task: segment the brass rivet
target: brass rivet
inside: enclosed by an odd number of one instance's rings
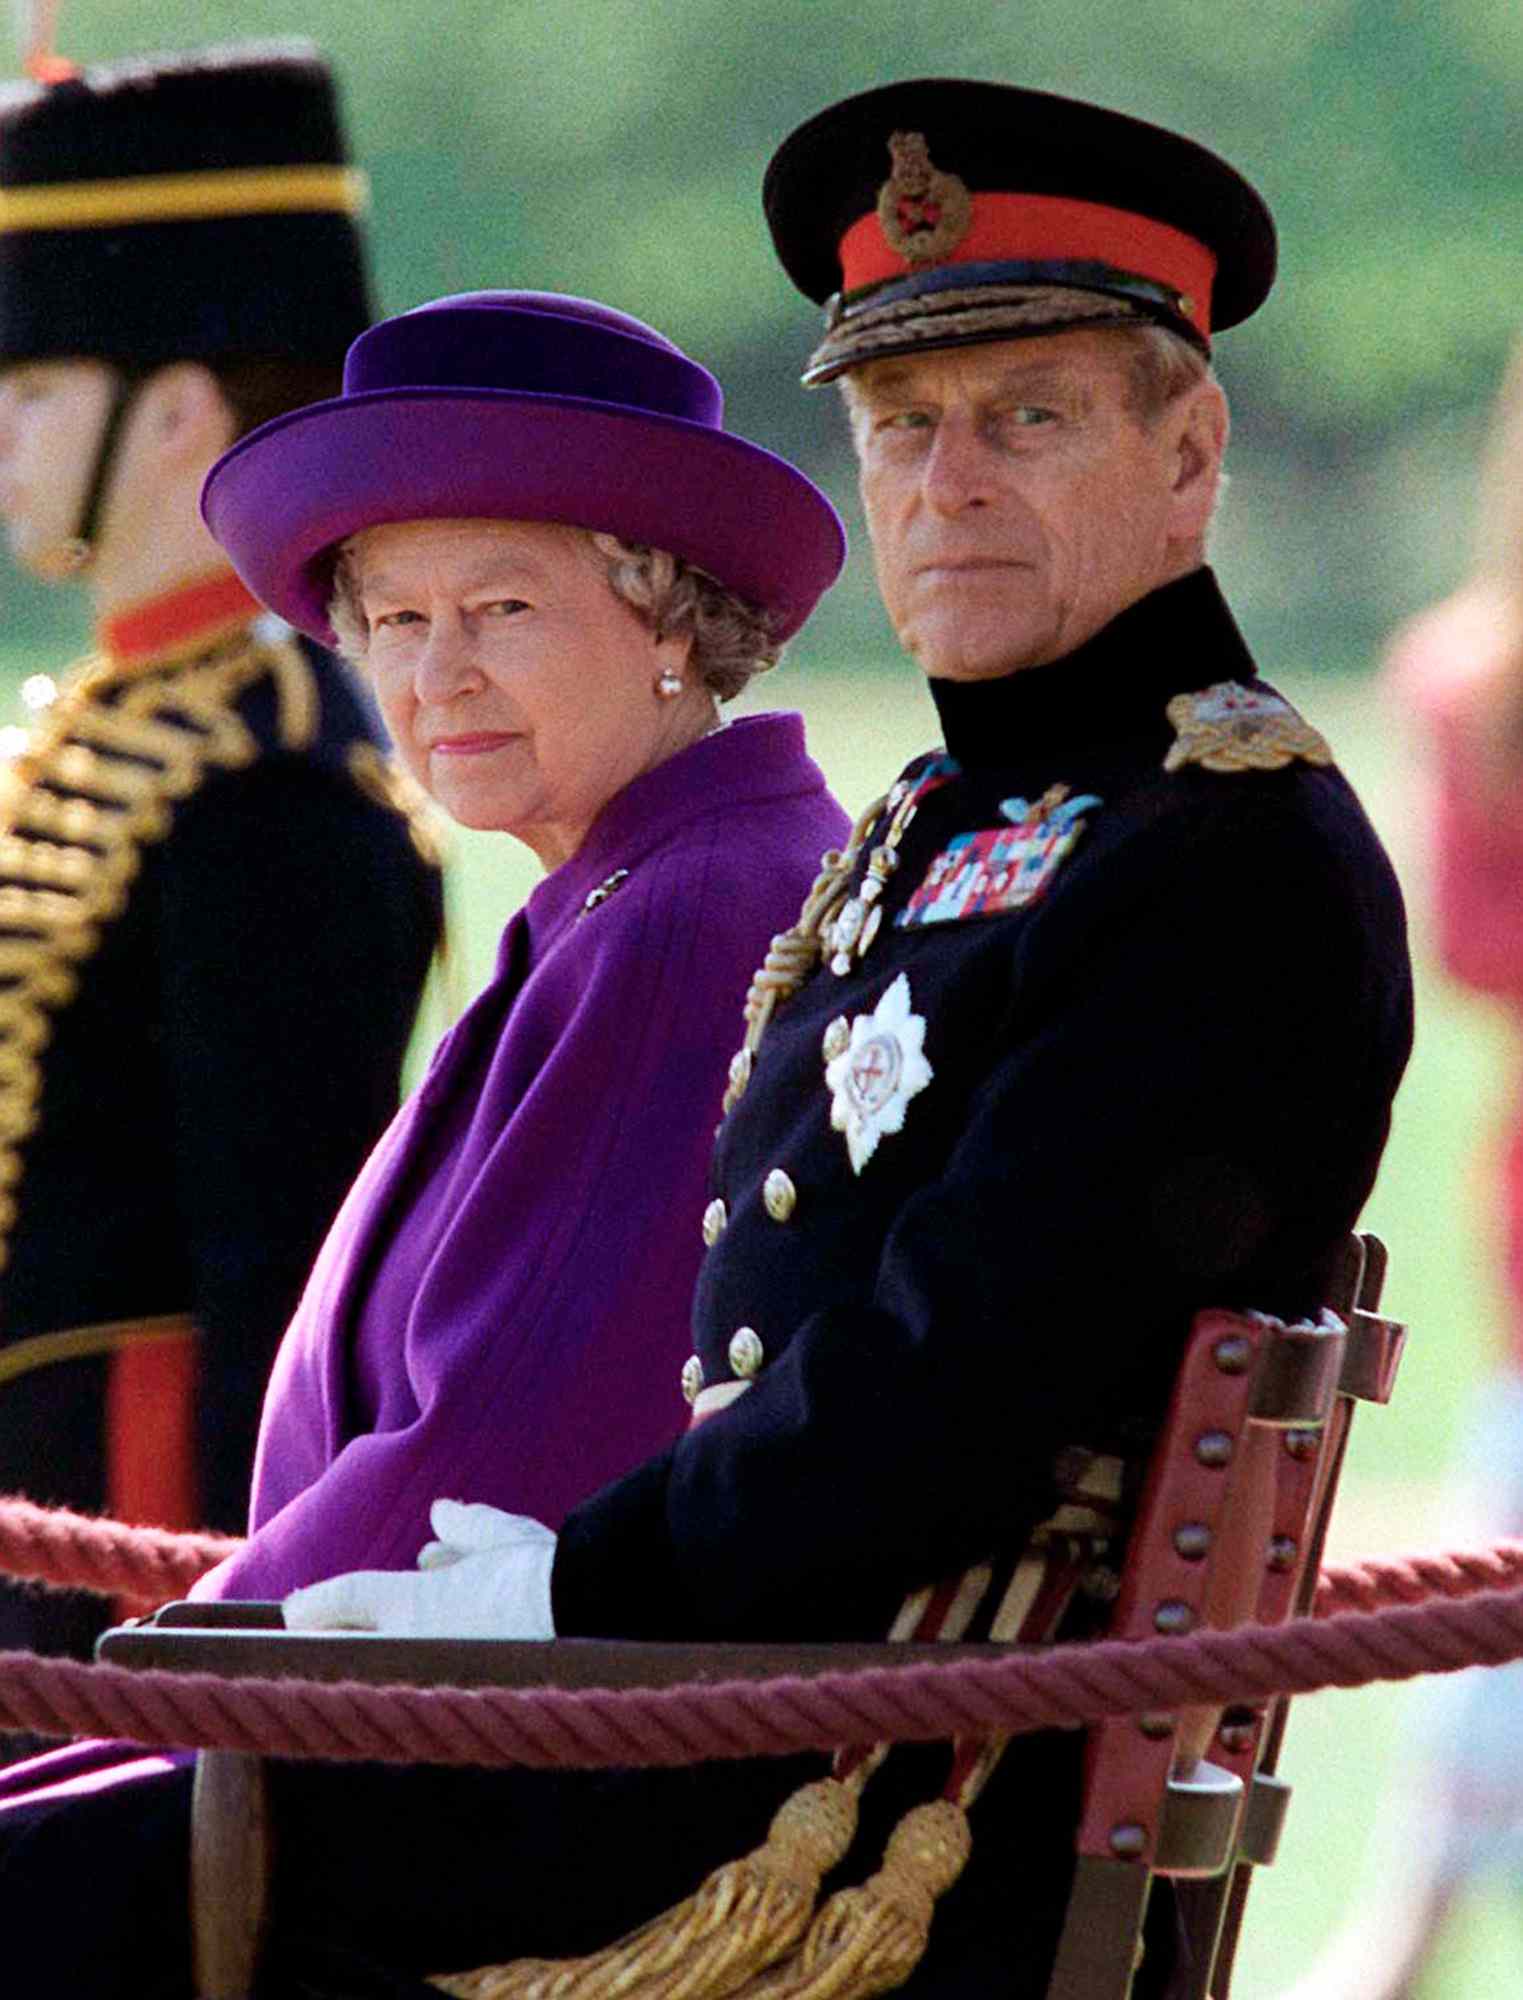
[[[1177,1728],[1177,1719],[1174,1715],[1163,1712],[1146,1712],[1137,1717],[1137,1726],[1143,1736],[1153,1741],[1163,1740],[1172,1736]]]
[[[763,1186],[763,1199],[768,1215],[779,1223],[787,1221],[793,1213],[797,1202],[797,1190],[789,1175],[782,1168],[774,1168],[767,1174]]]
[[[1211,1530],[1206,1524],[1198,1522],[1188,1522],[1177,1527],[1172,1538],[1175,1552],[1186,1561],[1194,1562],[1202,1560],[1209,1552],[1212,1542]]]
[[[743,1326],[736,1330],[729,1343],[728,1356],[733,1375],[744,1380],[759,1374],[764,1358],[764,1348],[760,1337],[754,1328]]]
[[[1162,1603],[1155,1610],[1153,1621],[1155,1628],[1161,1635],[1178,1636],[1189,1632],[1195,1624],[1195,1613],[1188,1604],[1178,1600],[1170,1600]]]
[[[1289,1536],[1277,1535],[1270,1539],[1267,1557],[1267,1567],[1273,1572],[1282,1573],[1293,1570],[1298,1554],[1298,1543]]]
[[[1301,1429],[1286,1431],[1284,1438],[1284,1449],[1293,1459],[1304,1462],[1315,1458],[1320,1448],[1321,1438],[1318,1431]]]
[[[680,1377],[682,1392],[687,1402],[693,1405],[704,1385],[704,1372],[701,1360],[697,1353],[688,1357],[682,1368]]]
[[[726,1228],[728,1219],[726,1205],[722,1198],[715,1198],[709,1202],[704,1211],[702,1222],[703,1243],[712,1248]]]
[[[1147,1834],[1145,1828],[1135,1823],[1124,1823],[1114,1827],[1109,1834],[1109,1844],[1111,1851],[1118,1859],[1127,1860],[1141,1859],[1147,1848]]]
[[[1235,1754],[1249,1750],[1253,1745],[1256,1734],[1256,1723],[1253,1719],[1224,1719],[1218,1731],[1218,1738],[1224,1749]]]
[[[1253,1346],[1246,1336],[1237,1335],[1225,1338],[1216,1344],[1213,1353],[1215,1362],[1219,1371],[1227,1375],[1241,1375],[1247,1371],[1253,1357]]]
[[[1192,296],[1186,293],[1181,293],[1178,298],[1178,311],[1185,317],[1192,315],[1195,308],[1195,302]]]
[[[1213,1431],[1202,1434],[1197,1440],[1194,1454],[1200,1464],[1214,1469],[1226,1466],[1233,1456],[1234,1442],[1229,1432]]]

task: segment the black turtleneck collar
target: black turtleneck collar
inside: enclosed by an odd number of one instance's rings
[[[1139,599],[1078,648],[1058,661],[984,681],[929,681],[948,752],[966,767],[1007,762],[1029,744],[1052,750],[1073,740],[1091,744],[1130,735],[1159,718],[1169,697],[1227,681],[1253,681],[1256,668],[1211,570],[1205,566]]]

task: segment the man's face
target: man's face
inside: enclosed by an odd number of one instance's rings
[[[1207,382],[1179,397],[1149,426],[1130,408],[1126,335],[1093,328],[887,359],[854,371],[852,401],[861,490],[881,594],[900,641],[930,676],[976,681],[1062,658],[1156,586],[1196,566],[1215,486],[1226,421],[1219,389]]]
[[[76,534],[111,396],[112,372],[103,364],[85,359],[18,363],[0,371],[0,514],[12,553],[21,565],[43,577],[56,578],[70,570],[70,544]]]

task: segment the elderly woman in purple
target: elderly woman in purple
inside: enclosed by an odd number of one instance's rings
[[[556,1524],[571,1506],[681,1428],[680,1387],[707,1157],[750,970],[769,936],[786,925],[843,822],[792,716],[764,715],[722,726],[718,706],[771,661],[839,571],[842,537],[831,506],[791,465],[719,429],[720,395],[710,375],[645,325],[598,305],[530,292],[449,298],[374,327],[351,350],[342,397],[266,425],[215,468],[203,499],[207,519],[254,591],[302,630],[336,636],[370,682],[403,763],[454,819],[521,839],[548,872],[504,936],[495,977],[446,1040],[339,1215],[278,1359],[261,1428],[250,1542],[202,1586],[203,1594],[268,1597],[353,1564],[411,1563],[428,1535],[431,1496],[460,1490]]]
[[[371,684],[404,765],[454,819],[524,841],[548,871],[503,936],[495,977],[459,1021],[364,1170],[329,1235],[278,1358],[265,1405],[247,1544],[200,1585],[199,1595],[270,1598],[347,1568],[410,1566],[431,1535],[430,1502],[453,1491],[547,1523],[672,1439],[686,1420],[680,1389],[709,1150],[750,974],[771,935],[787,926],[845,820],[805,750],[798,717],[773,713],[722,724],[718,708],[776,655],[838,573],[844,541],[831,505],[794,467],[721,429],[714,378],[648,326],[603,306],[555,295],[496,291],[445,299],[371,328],[350,351],[343,394],[251,433],[212,473],[202,505],[253,591],[301,630],[340,644]],[[9,1978],[37,1857],[112,1845],[112,1875],[144,1949],[183,1950],[183,1915],[132,1868],[177,1865],[181,1839],[133,1838],[181,1814],[188,1773],[159,1758],[83,1780],[84,1754],[67,1751],[11,1771],[0,1785],[0,1890]],[[62,1975],[59,1930],[41,1924],[48,1991],[118,1992],[120,1934],[99,1910]]]

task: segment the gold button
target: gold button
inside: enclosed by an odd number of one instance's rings
[[[754,1328],[742,1326],[733,1335],[729,1344],[728,1355],[733,1374],[743,1379],[753,1377],[760,1372],[764,1358],[763,1342]]]
[[[723,1199],[715,1198],[709,1202],[704,1212],[702,1222],[702,1233],[705,1244],[712,1248],[727,1227],[727,1208]]]
[[[732,1058],[729,1068],[729,1081],[732,1094],[737,1098],[743,1093],[749,1082],[752,1070],[753,1060],[751,1049],[743,1046]]]
[[[825,1032],[822,1045],[824,1058],[827,1062],[833,1061],[850,1046],[850,1025],[843,1014],[832,1020]]]
[[[787,1221],[794,1211],[797,1200],[797,1190],[789,1175],[781,1168],[773,1168],[766,1177],[763,1188],[763,1200],[769,1216],[779,1223]]]
[[[704,1385],[704,1371],[700,1357],[695,1353],[688,1357],[682,1368],[680,1377],[682,1392],[687,1403],[694,1404]]]

